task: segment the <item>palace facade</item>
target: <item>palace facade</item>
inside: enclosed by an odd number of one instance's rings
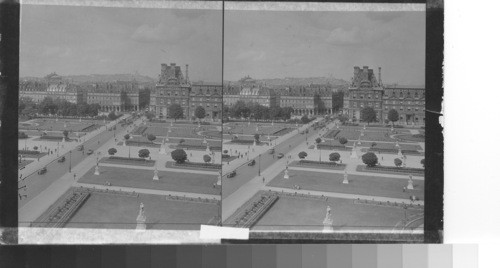
[[[379,66],[378,75],[378,80],[375,76],[373,70],[364,65],[362,69],[355,65],[353,77],[347,91],[344,95],[344,104],[343,113],[352,121],[360,120],[361,110],[366,107],[372,107],[376,113],[377,121],[382,122],[386,119],[390,110],[395,109],[398,113],[400,118],[398,122],[402,124],[413,125],[421,125],[425,123],[425,88],[416,86],[383,85],[381,77],[381,69]]]
[[[173,104],[179,104],[183,110],[184,117],[188,119],[193,119],[196,107],[201,106],[206,110],[206,119],[217,120],[221,118],[222,104],[222,85],[200,84],[190,85],[188,73],[188,64],[185,70],[186,76],[185,78],[180,67],[173,63],[169,64],[162,64],[158,82],[155,88],[151,93],[150,98],[150,110],[160,119],[169,117],[168,108]]]

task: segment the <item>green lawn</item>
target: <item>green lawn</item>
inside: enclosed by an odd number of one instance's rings
[[[258,222],[252,229],[257,230],[322,230],[327,206],[331,206],[334,230],[349,229],[354,228],[363,230],[378,229],[386,229],[390,230],[400,221],[404,219],[404,210],[399,208],[368,205],[354,204],[353,200],[336,198],[328,198],[328,201],[308,199],[301,199],[282,196]],[[407,217],[410,217],[417,213],[415,210],[407,210]]]
[[[99,166],[100,175],[94,175],[94,168],[90,169],[78,182],[85,183],[105,185],[106,181],[110,182],[112,186],[133,187],[133,188],[152,189],[169,191],[186,192],[208,194],[220,194],[220,189],[212,187],[217,180],[217,176],[213,175],[189,173],[180,171],[180,172],[158,171],[159,181],[153,181],[154,170],[135,169]]]
[[[395,198],[409,199],[411,195],[417,196],[420,200],[424,199],[424,180],[414,180],[414,190],[403,192],[403,187],[407,186],[408,179],[389,178],[374,176],[348,175],[349,184],[342,184],[343,178],[343,174],[339,173],[329,173],[293,170],[289,170],[290,179],[283,179],[284,173],[282,172],[268,183],[269,186],[287,188],[293,188],[293,185],[299,185],[301,189],[307,190],[332,192],[352,194],[377,196]]]
[[[201,224],[205,224],[218,215],[218,207],[216,204],[185,202],[179,201],[167,201],[164,196],[140,194],[138,198],[125,196],[97,193],[93,193],[73,216],[65,226],[67,228],[95,228],[136,229],[136,218],[139,212],[140,202],[144,203],[147,229],[180,230],[198,230]]]

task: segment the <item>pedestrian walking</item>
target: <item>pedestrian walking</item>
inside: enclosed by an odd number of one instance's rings
[[[262,178],[263,182],[264,184],[265,182],[265,177]]]

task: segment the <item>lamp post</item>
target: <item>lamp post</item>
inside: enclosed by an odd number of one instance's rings
[[[72,152],[70,149],[69,154],[70,158],[69,163],[69,171],[71,174],[71,160]]]
[[[258,176],[262,175],[261,174],[261,165],[260,167],[261,161],[260,162],[261,158],[261,154],[259,154],[259,163],[258,172]]]

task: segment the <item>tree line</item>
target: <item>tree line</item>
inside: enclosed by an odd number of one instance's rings
[[[254,102],[248,103],[240,100],[233,105],[229,107],[224,105],[223,113],[225,118],[241,118],[259,120],[286,120],[290,119],[293,112],[293,108],[289,107],[270,107],[264,106]]]
[[[92,116],[97,116],[100,108],[100,104],[89,104],[85,103],[75,104],[63,99],[53,99],[46,96],[40,103],[36,103],[30,98],[21,98],[19,101],[18,111],[20,116],[32,117],[36,114],[52,115],[67,116],[77,116],[81,117]]]

